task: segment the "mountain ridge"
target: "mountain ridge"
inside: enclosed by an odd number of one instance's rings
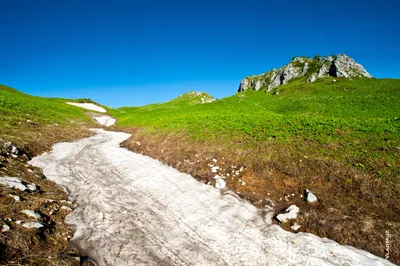
[[[362,65],[358,63],[352,58],[344,54],[322,57],[318,55],[312,58],[301,56],[294,57],[288,64],[278,69],[275,68],[265,73],[245,77],[241,82],[238,91],[239,92],[251,89],[254,90],[258,90],[265,89],[265,92],[269,92],[281,85],[287,84],[291,79],[302,77],[306,77],[308,83],[312,83],[319,79],[324,77],[353,78],[359,77],[372,78],[372,75],[369,74]]]

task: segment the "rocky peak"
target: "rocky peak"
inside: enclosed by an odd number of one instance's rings
[[[372,76],[366,71],[362,65],[356,62],[350,57],[344,54],[340,54],[336,56],[325,56],[327,57],[316,56],[313,58],[299,56],[294,58],[286,65],[278,69],[273,69],[265,73],[247,77],[242,80],[238,91],[240,92],[250,89],[257,90],[264,89],[268,92],[279,86],[287,83],[292,79],[302,77],[307,77],[307,83],[315,82],[317,79],[329,76],[334,77],[352,78],[353,77],[362,77],[371,78]]]

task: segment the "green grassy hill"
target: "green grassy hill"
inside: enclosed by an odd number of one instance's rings
[[[272,199],[278,211],[293,203],[299,206],[302,212],[297,222],[302,226],[300,230],[336,240],[340,243],[362,248],[381,256],[386,256],[382,246],[387,230],[394,232],[392,238],[400,238],[400,182],[400,80],[388,79],[345,79],[328,77],[307,85],[305,78],[293,80],[269,93],[249,90],[226,98],[203,104],[184,97],[170,102],[140,107],[126,107],[109,111],[118,119],[117,125],[122,129],[134,134],[124,145],[132,150],[149,155],[192,175],[202,182],[213,184],[215,173],[210,171],[210,164],[219,166],[218,174],[224,176],[228,187],[244,198],[259,206],[264,206],[266,197]],[[320,200],[317,205],[306,204],[300,197],[306,187],[314,192]],[[392,257],[400,256],[400,245],[392,244]],[[216,163],[209,158],[217,158]],[[243,172],[237,170],[243,166]]]
[[[235,142],[241,145],[252,145],[261,141],[266,142],[278,142],[288,145],[292,145],[316,156],[329,156],[338,160],[348,159],[366,166],[373,162],[393,164],[396,157],[396,147],[400,145],[400,81],[388,79],[379,80],[375,79],[337,79],[335,83],[332,78],[326,78],[313,84],[307,84],[301,79],[280,87],[270,93],[248,91],[210,103],[194,105],[190,102],[183,99],[166,103],[132,108],[127,107],[111,111],[118,119],[118,126],[129,127],[144,127],[150,130],[171,131],[183,131],[195,140],[212,139],[220,141],[228,139],[232,144]],[[380,169],[395,175],[399,173],[399,169]],[[377,170],[376,165],[372,165],[370,170]],[[328,149],[319,149],[326,146],[332,147]],[[310,145],[317,149],[310,151]]]
[[[62,99],[54,99],[31,96],[20,92],[4,85],[0,85],[0,138],[4,140],[10,141],[22,147],[27,145],[37,150],[37,152],[42,151],[58,141],[69,139],[75,135],[82,133],[87,125],[93,125],[93,121],[86,113],[84,109],[74,107],[65,103],[68,100]],[[43,148],[38,147],[43,144]]]

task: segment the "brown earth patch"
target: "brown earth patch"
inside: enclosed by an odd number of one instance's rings
[[[89,136],[94,134],[83,125],[66,127],[52,126],[33,126],[22,129],[21,134],[3,135],[0,144],[0,177],[6,176],[19,178],[23,182],[27,184],[34,183],[39,190],[31,192],[27,190],[22,191],[4,186],[0,186],[0,230],[5,224],[11,229],[0,234],[0,265],[91,265],[87,257],[83,256],[75,248],[71,246],[69,241],[73,234],[71,229],[64,223],[65,217],[75,207],[73,203],[67,201],[67,195],[60,187],[45,178],[40,169],[27,164],[29,158],[51,149],[52,145],[58,142],[70,141]],[[18,147],[18,155],[11,154],[2,144],[6,141],[10,141]],[[45,226],[38,229],[25,228],[21,225],[26,222],[40,222]],[[32,210],[42,215],[39,220],[33,219],[21,212],[23,210]],[[9,194],[19,196],[22,201],[18,202]]]
[[[295,203],[300,209],[300,214],[296,222],[301,225],[299,231],[312,233],[316,235],[334,240],[341,244],[349,245],[366,250],[382,258],[389,254],[389,260],[400,265],[400,203],[399,198],[394,189],[388,190],[386,182],[373,174],[355,169],[347,164],[296,152],[278,143],[271,142],[248,146],[241,146],[228,141],[223,143],[194,141],[187,137],[184,133],[164,134],[157,132],[147,132],[142,129],[115,128],[114,129],[131,133],[132,137],[123,143],[122,146],[139,153],[147,155],[194,177],[199,181],[211,185],[215,185],[214,175],[224,176],[228,188],[234,191],[242,198],[248,200],[258,207],[273,204],[277,213]],[[318,203],[305,203],[303,195],[306,188],[313,192],[318,198]],[[220,167],[214,174],[210,169],[215,166]],[[290,224],[286,224],[281,227],[290,231]],[[390,234],[389,245],[389,253],[386,247],[386,242]]]

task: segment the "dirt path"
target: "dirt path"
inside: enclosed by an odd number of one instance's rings
[[[234,195],[200,183],[191,177],[148,157],[134,153],[119,147],[119,143],[127,139],[131,135],[125,133],[109,132],[98,129],[95,136],[72,143],[62,143],[55,145],[53,151],[35,158],[30,162],[34,165],[42,168],[46,177],[68,189],[70,199],[80,206],[67,218],[67,222],[73,225],[76,229],[73,241],[101,265],[183,265],[291,265],[295,264],[310,265],[392,265],[391,263],[364,251],[340,245],[335,242],[304,233],[295,234],[284,231],[279,226],[270,224],[273,214],[270,209],[259,210],[249,203],[239,199]]]

